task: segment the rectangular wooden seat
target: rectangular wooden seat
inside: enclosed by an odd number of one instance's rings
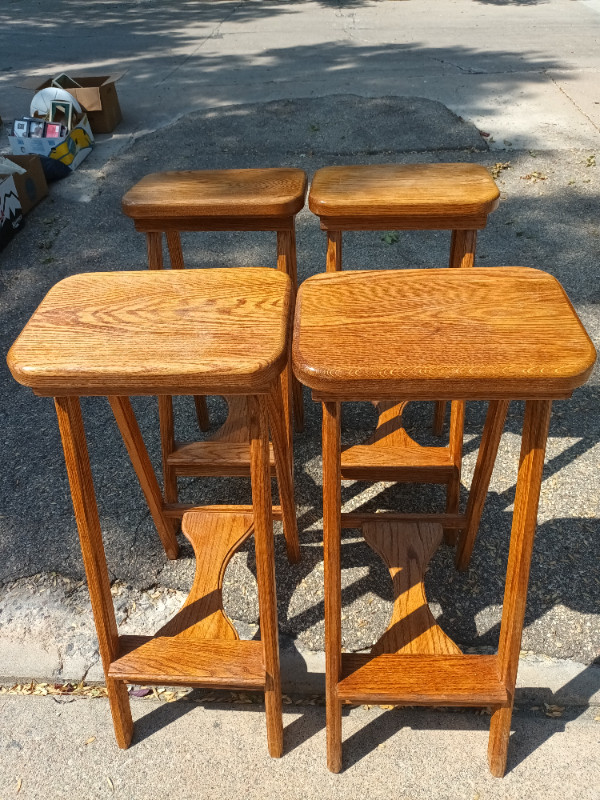
[[[480,165],[457,163],[444,164],[389,164],[334,166],[322,168],[314,176],[309,195],[309,209],[320,218],[324,229],[331,230],[441,229],[458,230],[475,230],[485,227],[488,215],[498,206],[499,191],[488,170]]]
[[[8,362],[16,380],[44,395],[166,394],[265,394],[287,364],[288,324],[292,296],[289,276],[268,268],[243,268],[159,272],[121,272],[78,274],[62,280],[49,291],[9,353]]]
[[[313,276],[303,283],[298,293],[293,350],[294,370],[301,381],[312,388],[314,397],[356,400],[378,398],[432,399],[549,398],[569,397],[573,389],[589,377],[595,358],[595,349],[558,281],[547,273],[522,267],[500,267],[461,271],[446,269],[423,270],[357,271]]]
[[[277,218],[286,219],[298,213],[304,205],[307,186],[307,174],[299,168],[261,168],[257,169],[211,170],[185,170],[148,174],[124,195],[122,205],[124,213],[135,220],[138,230],[152,230],[158,222],[158,230],[216,230],[217,218],[228,220],[226,229],[230,229],[233,219],[254,218]]]

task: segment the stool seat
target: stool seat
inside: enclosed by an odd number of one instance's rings
[[[307,186],[307,176],[303,170],[294,168],[266,168],[259,169],[171,171],[147,175],[126,193],[122,201],[122,207],[125,214],[137,220],[156,218],[165,219],[183,217],[289,217],[299,212],[304,205]]]
[[[322,274],[305,280],[298,293],[293,351],[294,369],[298,379],[313,389],[314,398],[339,400],[416,399],[564,398],[588,378],[595,360],[595,349],[557,279],[533,268],[499,267],[468,270],[441,269],[423,270],[362,271]]]
[[[292,293],[290,277],[270,268],[248,268],[147,272],[120,272],[80,274],[66,278],[50,290],[9,352],[8,362],[15,379],[42,395],[223,394],[267,394],[287,363],[288,325]]]
[[[328,229],[388,229],[392,227],[400,229],[480,229],[485,227],[487,217],[499,204],[499,191],[488,170],[479,165],[465,164],[416,164],[408,165],[389,164],[385,165],[338,166],[319,169],[314,177],[309,194],[309,209],[321,218],[322,227]]]

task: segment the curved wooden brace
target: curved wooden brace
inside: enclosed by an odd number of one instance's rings
[[[373,403],[379,415],[376,429],[364,443],[345,448],[341,454],[342,479],[369,480],[396,480],[448,484],[457,469],[448,447],[428,447],[420,445],[410,437],[403,426],[402,417],[407,401],[381,401]]]
[[[426,566],[442,541],[443,531],[441,525],[429,523],[406,523],[376,521],[363,524],[364,538],[371,548],[380,555],[388,568],[393,582],[394,604],[390,624],[382,636],[371,649],[371,654],[461,654],[460,649],[443,631],[436,623],[427,603],[424,587],[424,578]]]
[[[196,572],[189,596],[178,613],[156,633],[155,637],[176,637],[180,639],[221,639],[238,640],[239,636],[232,623],[225,614],[222,603],[222,589],[225,570],[234,553],[253,532],[253,515],[207,511],[188,512],[183,518],[182,527],[183,532],[192,545],[196,559]]]

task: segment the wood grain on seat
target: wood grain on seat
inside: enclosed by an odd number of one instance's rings
[[[246,268],[143,272],[90,273],[72,276],[58,283],[50,290],[9,352],[8,363],[15,379],[42,395],[223,394],[265,394],[286,365],[292,287],[288,276],[270,268]]]
[[[296,312],[293,351],[294,370],[301,381],[313,389],[314,397],[353,400],[380,398],[430,399],[549,398],[567,397],[588,378],[595,360],[595,349],[559,282],[551,276],[538,270],[516,267],[500,267],[469,270],[447,269],[326,273],[310,278],[300,287]]]
[[[343,230],[345,217],[349,222],[356,217],[376,219],[384,226],[392,218],[418,218],[430,216],[440,220],[440,227],[465,227],[464,223],[456,226],[450,222],[461,220],[474,228],[484,227],[486,218],[499,204],[499,191],[488,170],[478,164],[422,164],[402,165],[396,164],[324,167],[315,174],[309,194],[309,209],[319,217],[336,218]],[[444,224],[442,217],[452,218]]]
[[[135,219],[203,216],[209,217],[246,216],[268,217],[273,216],[289,216],[298,213],[304,205],[308,178],[303,170],[295,168],[266,168],[262,169],[217,170],[195,170],[164,172],[147,175],[126,193],[122,201],[122,207],[125,214]]]

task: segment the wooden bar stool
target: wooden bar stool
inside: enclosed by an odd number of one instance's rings
[[[452,269],[348,272],[311,277],[299,289],[294,332],[293,359],[295,373],[323,406],[323,478],[325,614],[328,767],[335,772],[341,770],[341,707],[343,702],[446,706],[493,706],[488,752],[490,768],[496,777],[504,774],[545,448],[553,398],[569,398],[574,388],[585,382],[595,361],[595,350],[559,283],[550,275],[533,269],[501,267],[458,272]],[[498,651],[497,655],[463,655],[456,644],[437,626],[426,602],[423,583],[424,568],[442,538],[442,525],[470,529],[461,515],[341,514],[340,402],[399,397],[409,400],[454,399],[490,400],[484,443],[495,437],[496,408],[512,399],[526,399],[525,415]],[[341,528],[362,528],[365,539],[384,558],[393,580],[395,603],[390,626],[369,654],[341,654]],[[473,484],[487,491],[488,469],[480,452]],[[463,534],[459,549],[459,559],[473,543]],[[466,516],[477,517],[481,508],[470,501]]]
[[[293,168],[185,171],[164,172],[147,175],[125,194],[122,202],[123,212],[134,220],[136,230],[146,233],[149,268],[155,270],[163,269],[162,238],[165,233],[172,269],[185,267],[179,233],[187,231],[275,231],[277,235],[277,269],[290,276],[294,301],[297,281],[295,230],[295,216],[304,206],[307,184],[305,171]],[[228,417],[224,425],[206,441],[182,443],[175,440],[172,398],[163,395],[158,399],[164,478],[164,497],[168,507],[178,509],[177,478],[181,476],[249,476],[250,470],[249,439],[246,400],[242,397],[226,397],[229,407]],[[296,429],[303,430],[302,388],[290,370],[283,377],[285,422],[289,438],[290,470],[292,470],[292,406]],[[205,398],[197,395],[194,399],[200,428],[207,431],[209,424]],[[280,500],[288,517],[292,515],[292,509],[286,497]],[[271,470],[276,467],[271,453]]]
[[[74,275],[60,282],[48,293],[9,352],[8,362],[14,378],[40,395],[54,396],[117,742],[124,749],[130,744],[133,730],[126,683],[255,689],[265,691],[268,744],[272,757],[282,754],[282,726],[269,457],[269,426],[276,457],[285,462],[286,437],[280,376],[289,362],[289,335],[293,293],[290,278],[272,269],[249,268],[155,273],[121,272]],[[150,463],[128,399],[129,395],[223,394],[247,398],[252,505],[198,508],[184,515],[182,527],[198,558],[191,594],[175,617],[153,636],[118,636],[79,400],[79,396],[108,395],[131,454],[146,466]],[[223,611],[221,593],[224,570],[233,553],[253,532],[255,537],[261,640],[242,641]],[[176,556],[177,544],[171,528],[166,544]],[[158,485],[150,467],[147,477],[157,493]]]
[[[458,163],[453,164],[369,165],[326,167],[315,172],[309,195],[309,209],[320,218],[321,228],[327,232],[327,272],[342,270],[342,232],[376,230],[452,230],[449,267],[473,267],[477,232],[486,226],[487,217],[499,204],[499,191],[488,170],[478,165]],[[451,407],[449,446],[445,447],[420,447],[408,434],[403,426],[402,415],[406,402],[388,402],[375,404],[379,417],[376,432],[367,442],[344,450],[342,457],[342,475],[347,479],[437,483],[447,486],[447,512],[456,513],[459,501],[465,404],[456,400]],[[434,433],[441,435],[445,414],[445,401],[438,401],[435,406]],[[452,544],[455,535],[447,529],[445,538]]]

